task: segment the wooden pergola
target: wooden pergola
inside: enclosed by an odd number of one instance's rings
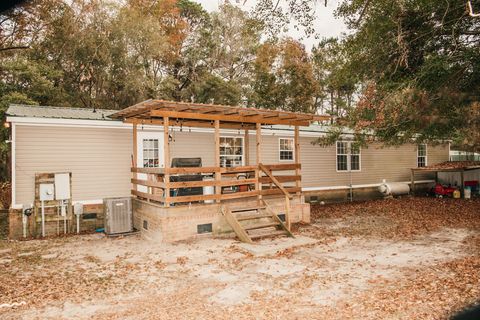
[[[162,197],[155,194],[143,194],[134,189],[131,194],[151,200],[162,202],[167,207],[172,203],[193,201],[212,200],[219,202],[223,200],[251,196],[256,196],[260,198],[265,194],[274,194],[273,191],[262,190],[261,184],[267,182],[276,186],[278,192],[288,195],[293,191],[300,192],[300,157],[299,126],[308,126],[311,122],[329,120],[330,116],[261,109],[236,107],[232,106],[155,100],[148,100],[122,110],[110,116],[115,119],[120,119],[133,125],[133,168],[134,176],[132,183],[146,186],[152,188],[160,188],[164,191]],[[170,168],[169,126],[214,128],[215,152],[215,167],[191,168]],[[248,130],[256,130],[256,165],[250,165],[249,154],[244,154],[247,161],[244,167],[224,168],[220,167],[220,128],[237,129],[245,130],[245,142],[248,146]],[[285,125],[294,126],[294,164],[283,164],[263,165],[261,157],[262,135],[262,125]],[[136,158],[137,148],[137,125],[162,125],[164,133],[164,168],[137,168]],[[221,188],[227,185],[240,185],[239,181],[223,181],[222,178],[240,172],[254,172],[256,177],[242,183],[251,183],[256,186],[254,191],[240,192],[236,195],[228,195],[222,194]],[[170,196],[170,189],[177,187],[197,187],[206,185],[215,186],[215,195],[180,197],[174,198]],[[170,182],[170,174],[207,173],[214,173],[215,181]],[[160,181],[148,181],[138,180],[136,174],[140,172],[161,175]],[[295,178],[282,177],[273,175],[273,170],[295,170]],[[292,182],[295,181],[295,188],[286,188],[281,182]],[[265,177],[260,176],[261,172],[265,173]]]
[[[246,108],[223,105],[178,102],[161,100],[148,100],[132,106],[131,106],[111,115],[112,118],[125,120],[123,121],[127,123],[138,124],[144,124],[163,125],[165,120],[173,120],[178,124],[185,126],[198,127],[215,127],[215,121],[219,121],[222,128],[246,129],[254,129],[256,124],[275,125],[308,126],[311,122],[327,120],[331,117],[324,115],[319,115],[272,110],[251,108]]]

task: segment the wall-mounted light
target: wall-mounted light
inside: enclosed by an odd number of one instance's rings
[[[8,122],[4,122],[3,126],[5,127],[3,128],[8,128],[6,129],[10,128],[10,123]]]

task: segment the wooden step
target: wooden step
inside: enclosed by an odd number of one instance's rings
[[[255,219],[266,218],[270,217],[271,219],[272,215],[271,214],[265,213],[266,214],[261,213],[261,214],[243,215],[237,215],[236,218],[238,221],[249,220]]]
[[[270,232],[266,233],[250,234],[249,235],[250,238],[253,239],[258,239],[262,238],[278,236],[283,235],[288,236],[288,233],[284,230],[277,230]]]
[[[267,208],[263,205],[259,205],[257,206],[240,207],[234,208],[230,208],[231,212],[234,213],[242,212],[247,211],[256,211]]]
[[[277,222],[271,222],[269,223],[265,223],[252,225],[244,226],[244,229],[248,231],[248,230],[252,230],[264,228],[271,227],[279,226],[280,224]]]
[[[238,238],[242,241],[248,243],[252,243],[251,239],[244,228],[241,225],[234,215],[233,215],[229,209],[223,206],[221,208],[222,213],[231,227],[232,227]]]

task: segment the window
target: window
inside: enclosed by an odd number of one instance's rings
[[[427,148],[426,144],[419,144],[417,148],[417,167],[423,167],[427,166]]]
[[[159,147],[158,139],[143,139],[143,148],[142,146],[143,154],[143,167],[159,167],[159,152],[158,145]]]
[[[220,167],[228,167],[241,166],[243,163],[243,138],[239,137],[220,137]]]
[[[294,160],[294,140],[289,138],[280,138],[279,141],[279,160]]]
[[[348,169],[348,142],[337,142],[337,170],[340,171],[347,171]]]
[[[360,147],[356,146],[353,142],[343,141],[337,141],[336,146],[336,151],[337,171],[360,171],[361,167],[361,152]]]
[[[350,167],[352,171],[359,171],[360,169],[360,148],[357,146],[353,144],[350,144]]]

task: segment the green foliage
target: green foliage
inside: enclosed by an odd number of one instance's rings
[[[286,39],[276,43],[266,43],[257,51],[257,55],[254,66],[253,94],[249,103],[254,106],[262,108],[278,108],[291,111],[302,112],[314,112],[314,105],[315,99],[318,89],[317,82],[315,78],[311,61],[303,46],[298,42],[291,39]]]
[[[10,154],[9,154],[11,146],[7,141],[10,139],[9,134],[9,130],[2,125],[0,128],[0,163],[4,165],[0,165],[0,182],[6,181],[9,179],[10,163]],[[28,97],[28,96],[22,93],[14,91],[1,95],[0,104],[0,114],[3,115],[10,104],[36,104],[36,102]]]
[[[0,118],[10,102],[71,107],[90,107],[119,109],[150,98],[240,105],[293,111],[327,113],[332,115],[332,134],[317,143],[332,143],[345,125],[352,129],[359,143],[365,143],[374,132],[377,138],[387,144],[400,144],[411,140],[426,141],[449,139],[473,151],[479,150],[480,34],[480,19],[465,14],[464,2],[459,0],[378,1],[360,0],[342,0],[336,14],[345,20],[352,32],[342,39],[323,39],[309,53],[298,41],[278,36],[293,18],[308,33],[312,32],[316,0],[284,0],[279,2],[268,0],[260,0],[252,14],[226,1],[217,12],[208,13],[196,2],[189,0],[128,0],[121,3],[113,0],[91,1],[35,0],[0,15]],[[3,164],[7,159],[6,131],[2,128],[0,154]]]
[[[349,68],[347,54],[345,49],[337,39],[325,39],[312,49],[312,53],[313,65],[315,77],[320,87],[319,94],[316,100],[316,106],[320,113],[332,115],[332,125],[334,119],[338,117],[343,117],[350,111],[353,106],[353,97],[357,90],[357,86],[358,80]]]
[[[319,67],[319,72],[315,71],[321,89],[316,101],[318,108],[341,118],[338,124],[349,126],[359,134],[367,130],[375,132],[377,138],[387,144],[400,144],[411,140],[436,142],[440,139],[453,139],[459,147],[473,151],[480,151],[478,108],[480,85],[480,53],[479,49],[480,35],[480,18],[469,16],[466,10],[466,2],[459,0],[406,0],[398,1],[344,0],[339,2],[336,14],[345,21],[350,31],[341,41],[329,40],[321,42],[313,51],[315,68]],[[255,12],[271,30],[282,30],[290,24],[303,27],[307,34],[312,34],[318,1],[310,0],[258,0]]]
[[[478,48],[480,37],[480,19],[468,16],[465,12],[465,2],[452,0],[442,2],[433,0],[411,1],[374,1],[358,0],[343,3],[339,10],[340,14],[356,32],[346,38],[343,44],[349,55],[349,70],[358,76],[366,86],[356,108],[348,115],[349,124],[357,130],[373,129],[379,138],[389,144],[398,144],[415,139],[419,141],[431,141],[439,139],[455,139],[464,147],[479,151],[480,142],[475,134],[479,127],[472,126],[479,121],[470,122],[470,117],[476,114],[480,84],[480,52]]]

